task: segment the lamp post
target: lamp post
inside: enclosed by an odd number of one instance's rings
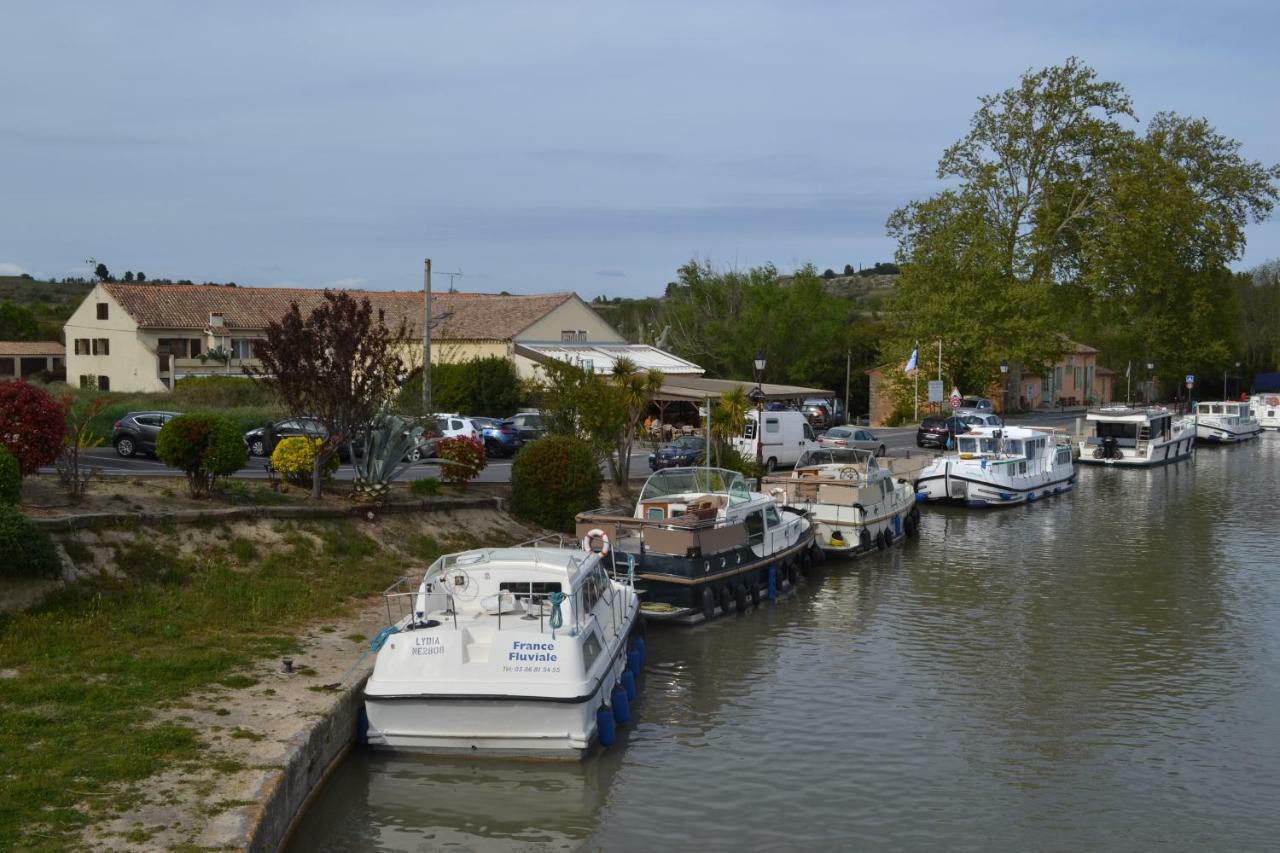
[[[763,377],[767,364],[765,353],[761,350],[757,350],[753,362],[756,384],[751,395],[756,405],[757,414],[756,433],[756,442],[757,446],[756,457],[757,466],[763,468],[763,432],[764,428],[763,407],[765,396],[761,386]]]
[[[1236,372],[1234,376],[1237,380],[1237,385],[1239,388],[1240,372],[1241,366],[1241,362],[1237,361],[1234,364],[1235,370]]]
[[[1146,388],[1146,402],[1149,407],[1151,403],[1154,363],[1149,360],[1146,364],[1148,372],[1148,380]]]
[[[999,365],[1002,376],[1002,416],[1007,417],[1008,385],[1008,380],[1009,364],[1007,360],[1002,360]]]

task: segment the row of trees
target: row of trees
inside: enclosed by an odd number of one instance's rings
[[[1099,80],[1094,70],[1073,58],[1062,65],[1024,74],[1016,87],[982,99],[968,133],[943,153],[936,172],[949,188],[895,211],[887,222],[902,270],[884,354],[893,362],[904,361],[917,341],[943,340],[947,372],[960,387],[981,389],[998,380],[1001,360],[1046,367],[1063,353],[1063,332],[1099,345],[1112,365],[1153,359],[1170,375],[1219,369],[1233,360],[1233,333],[1239,324],[1239,288],[1227,266],[1243,254],[1246,225],[1264,220],[1275,206],[1280,168],[1244,158],[1239,143],[1220,134],[1206,120],[1159,112],[1140,130],[1132,102],[1119,83]]]

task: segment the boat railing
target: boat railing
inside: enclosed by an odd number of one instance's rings
[[[412,576],[405,576],[388,587],[383,593],[387,614],[388,625],[398,625],[407,620],[408,629],[427,627],[429,621],[435,621],[437,625],[446,623],[432,619],[432,614],[443,614],[454,630],[458,630],[458,601],[452,593],[441,591],[421,592]],[[482,613],[495,618],[497,631],[503,630],[504,618],[509,623],[513,620],[528,622],[538,619],[538,634],[553,632],[551,621],[556,608],[549,592],[523,592],[502,589],[497,595],[496,613],[482,608]],[[561,606],[568,605],[568,612],[561,611],[561,626],[555,626],[554,631],[566,624],[575,629],[582,629],[578,617],[576,595],[567,592],[561,600]],[[513,602],[509,611],[506,605],[507,601]]]
[[[681,516],[674,518],[654,519],[638,518],[623,508],[616,507],[610,508],[605,507],[586,511],[578,515],[579,524],[596,523],[604,523],[622,528],[640,530],[651,528],[678,530],[689,530],[708,529],[732,523],[719,518],[700,519],[690,516]]]

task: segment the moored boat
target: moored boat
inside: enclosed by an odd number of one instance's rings
[[[1248,440],[1257,437],[1261,430],[1259,423],[1250,413],[1248,404],[1236,401],[1211,401],[1198,403],[1196,409],[1196,437],[1201,443],[1218,444],[1230,444]]]
[[[639,601],[630,582],[610,577],[608,560],[601,554],[566,546],[556,538],[508,548],[483,548],[447,555],[434,562],[420,582],[408,577],[385,591],[390,625],[374,641],[379,654],[364,693],[370,746],[441,753],[457,752],[579,758],[597,741],[607,746],[613,740],[615,723],[626,722],[644,643],[636,634]]]
[[[1093,433],[1082,437],[1079,446],[1079,462],[1087,464],[1101,464],[1125,467],[1150,467],[1189,458],[1194,450],[1196,432],[1193,419],[1180,417],[1164,408],[1133,408],[1120,405],[1089,411],[1086,417]]]
[[[1257,421],[1262,430],[1280,431],[1280,373],[1265,373],[1255,377],[1253,388],[1249,398],[1250,415]]]
[[[821,550],[832,556],[852,556],[886,548],[918,529],[919,517],[913,489],[905,479],[895,480],[891,468],[881,467],[873,451],[850,448],[818,448],[804,453],[788,477],[766,477],[764,483],[777,502],[806,511],[814,528],[815,541]]]
[[[1075,480],[1073,452],[1066,438],[1048,428],[1002,427],[977,427],[957,437],[955,451],[941,456],[921,472],[915,484],[922,500],[962,504],[971,507],[1007,506],[1031,501],[1070,490]]]
[[[813,545],[813,529],[803,509],[778,505],[770,496],[750,491],[743,476],[737,472],[717,468],[681,467],[656,471],[645,483],[634,510],[602,508],[577,516],[578,534],[611,550],[616,564],[633,570],[642,599],[641,612],[646,619],[690,624],[731,612],[739,612],[795,585],[800,574],[822,555]]]

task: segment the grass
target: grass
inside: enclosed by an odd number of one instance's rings
[[[299,525],[278,548],[265,552],[231,540],[237,558],[257,559],[251,572],[230,564],[217,553],[185,556],[142,529],[135,540],[116,547],[116,565],[125,577],[102,577],[61,590],[36,610],[0,618],[0,669],[17,669],[20,675],[0,682],[0,849],[66,849],[85,825],[128,803],[126,787],[178,762],[199,761],[222,772],[234,772],[237,763],[211,753],[199,730],[180,721],[160,721],[155,712],[209,686],[249,687],[255,682],[243,670],[256,661],[297,652],[296,636],[306,626],[342,614],[350,600],[379,592],[404,571],[405,559],[385,550],[349,522]]]

